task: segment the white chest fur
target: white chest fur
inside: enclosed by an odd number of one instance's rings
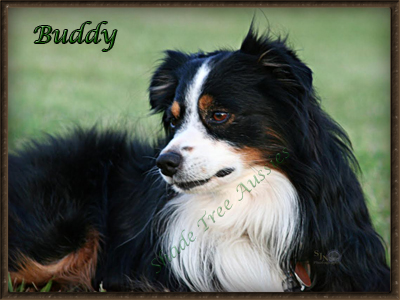
[[[189,232],[193,232],[193,242],[181,249],[179,255],[171,260],[172,271],[194,291],[210,292],[215,291],[244,292],[273,292],[282,291],[283,272],[279,266],[280,257],[290,246],[297,233],[299,217],[298,210],[297,193],[290,181],[283,175],[276,171],[266,171],[260,166],[245,173],[240,180],[236,180],[220,189],[201,194],[183,194],[176,197],[169,202],[160,214],[161,219],[166,223],[166,233],[162,241],[163,253],[170,255],[172,246],[179,247],[183,229],[185,238]]]

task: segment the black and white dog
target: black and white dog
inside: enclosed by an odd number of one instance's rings
[[[65,137],[51,137],[45,142],[33,142],[23,150],[9,156],[9,268],[13,282],[43,284],[52,279],[64,289],[79,286],[84,290],[98,290],[100,284],[108,291],[166,290],[171,291],[228,291],[232,292],[263,291],[268,292],[305,290],[331,292],[354,291],[390,291],[390,275],[382,242],[372,225],[361,187],[354,172],[359,168],[346,133],[321,108],[312,86],[312,72],[281,39],[273,40],[266,34],[260,37],[251,28],[239,50],[189,54],[167,50],[164,60],[153,75],[149,89],[151,105],[155,113],[162,113],[166,137],[152,144],[133,139],[126,133],[116,131],[78,130]]]

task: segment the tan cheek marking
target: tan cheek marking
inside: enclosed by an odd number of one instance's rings
[[[100,235],[97,231],[93,230],[88,233],[86,244],[84,246],[75,252],[68,255],[56,262],[48,265],[43,265],[35,261],[28,257],[22,256],[20,260],[20,269],[16,272],[10,272],[12,282],[18,284],[22,283],[23,280],[28,285],[33,282],[37,285],[45,285],[52,277],[54,281],[63,284],[69,284],[82,285],[90,291],[94,290],[91,284],[91,280],[94,276],[96,268],[99,246]]]
[[[268,158],[268,153],[264,153],[260,150],[255,148],[247,147],[243,147],[245,148],[238,149],[236,150],[237,152],[248,166],[252,166],[261,165],[269,167],[271,169],[277,169],[277,167],[269,161],[273,160],[272,158]],[[277,163],[274,164],[277,165]]]
[[[241,149],[238,149],[237,151],[246,163],[250,165],[262,165],[266,163],[267,163],[267,161],[264,156],[262,152],[258,149],[249,147],[245,147]]]
[[[176,101],[174,101],[171,108],[171,112],[175,118],[179,118],[180,114],[180,106],[178,102]]]

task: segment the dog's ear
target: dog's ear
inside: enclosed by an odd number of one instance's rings
[[[165,53],[165,57],[160,65],[153,75],[151,81],[149,88],[150,104],[152,109],[155,113],[164,111],[170,106],[174,99],[175,93],[176,88],[178,84],[177,70],[188,60],[188,56],[185,54],[177,51],[167,50]]]
[[[257,57],[257,63],[262,65],[267,69],[286,87],[299,89],[304,92],[308,92],[312,90],[312,72],[304,63],[300,61],[295,52],[290,49],[286,46],[286,38],[279,38],[272,40],[268,32],[263,35],[259,36],[254,29],[252,24],[247,35],[242,43],[240,50],[243,53],[252,55]]]

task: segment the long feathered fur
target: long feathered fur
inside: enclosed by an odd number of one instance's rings
[[[9,156],[9,266],[13,279],[21,282],[23,276],[30,276],[29,265],[35,265],[46,271],[38,282],[43,282],[50,275],[63,284],[79,284],[69,274],[90,274],[92,282],[83,288],[97,290],[101,282],[107,291],[159,290],[164,291],[282,291],[282,282],[298,261],[310,265],[312,285],[308,290],[317,292],[372,291],[390,291],[390,276],[381,239],[374,229],[365,202],[365,198],[356,174],[359,168],[345,131],[323,111],[312,85],[312,72],[286,45],[285,39],[272,40],[268,35],[258,36],[252,27],[238,51],[221,50],[210,53],[187,54],[170,50],[152,77],[150,85],[150,103],[154,112],[162,113],[166,137],[152,144],[137,140],[120,131],[76,130],[65,137],[50,137],[44,142],[35,142]],[[171,103],[177,99],[199,68],[205,64],[210,67],[203,87],[235,112],[236,118],[229,128],[214,131],[207,127],[206,133],[215,141],[228,141],[224,147],[237,151],[238,159],[249,152],[253,158],[243,176],[208,194],[182,193],[173,189],[162,180],[154,160],[175,135],[169,124]],[[180,241],[183,229],[185,234],[194,231],[196,240],[169,263],[163,263],[159,253],[166,253]],[[208,219],[209,231],[197,225],[203,214],[224,206],[225,199],[231,199],[232,210],[226,209],[224,216],[214,222]],[[88,269],[82,264],[68,263],[85,251],[96,251],[97,259]],[[256,178],[260,181],[242,201],[236,202],[239,184]],[[270,159],[285,147],[291,158],[271,170]],[[330,253],[339,255],[339,261],[320,261]],[[210,149],[209,156],[216,155],[214,149]]]

